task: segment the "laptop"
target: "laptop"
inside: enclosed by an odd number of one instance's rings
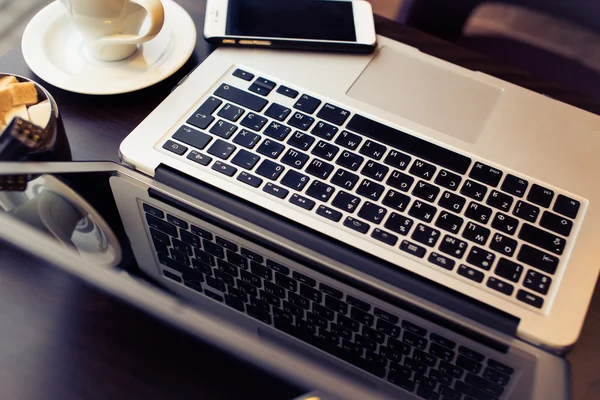
[[[570,387],[567,363],[561,358],[504,332],[502,323],[489,317],[486,325],[467,317],[472,300],[439,287],[434,290],[421,278],[409,274],[399,277],[396,266],[315,233],[300,223],[292,223],[208,185],[186,179],[173,170],[164,170],[155,179],[115,163],[82,162],[74,163],[0,163],[0,239],[21,248],[204,340],[298,385],[319,392],[308,398],[344,399],[567,399]],[[438,304],[439,296],[444,296],[445,308]],[[417,287],[422,296],[413,294]]]
[[[298,224],[329,241],[342,243],[369,258],[389,265],[390,273],[418,276],[443,291],[466,296],[471,317],[484,323],[497,319],[505,333],[555,352],[565,352],[574,344],[580,332],[599,272],[597,239],[599,235],[600,217],[593,204],[600,199],[596,173],[600,168],[600,159],[594,150],[600,146],[600,117],[487,75],[431,57],[417,49],[380,36],[377,50],[372,55],[338,55],[297,52],[219,48],[207,58],[121,143],[120,152],[124,164],[149,176],[203,183],[256,206],[263,214],[275,215],[288,223]]]

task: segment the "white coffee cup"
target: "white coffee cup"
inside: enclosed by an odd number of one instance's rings
[[[164,9],[160,0],[60,0],[66,8],[70,20],[84,38],[86,49],[92,57],[105,61],[117,61],[131,56],[136,50],[138,45],[153,39],[160,31],[164,23]],[[147,18],[149,20],[148,29],[143,33],[139,33]]]

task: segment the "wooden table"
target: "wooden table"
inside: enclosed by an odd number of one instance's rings
[[[286,399],[299,395],[299,390],[251,368],[156,321],[145,314],[88,286],[40,261],[0,244],[0,399],[62,399],[148,399],[194,398],[207,399]],[[200,36],[194,54],[182,69],[168,79],[152,87],[130,94],[100,97],[70,93],[41,82],[54,96],[62,113],[75,160],[118,160],[117,151],[120,142],[169,92],[175,84],[210,53],[211,48]],[[423,51],[467,67],[491,74],[599,114],[600,105],[558,87],[496,64],[448,43],[376,16],[377,32],[417,47]],[[581,338],[567,359],[572,363],[574,400],[600,399],[600,296],[595,295]],[[0,58],[0,71],[33,77],[17,47]],[[202,33],[205,1],[179,0],[196,21],[197,31]]]

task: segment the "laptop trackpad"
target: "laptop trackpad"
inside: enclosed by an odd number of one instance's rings
[[[467,142],[475,143],[483,130],[495,107],[502,92],[501,89],[478,81],[384,46],[376,54],[370,63],[347,93],[351,97]]]

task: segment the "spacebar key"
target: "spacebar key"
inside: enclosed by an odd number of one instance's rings
[[[388,126],[367,118],[356,114],[351,119],[345,128],[388,145],[444,167],[460,174],[465,174],[469,168],[471,163],[471,159],[455,152],[429,142]]]
[[[267,100],[259,97],[248,92],[246,92],[237,88],[226,84],[222,84],[215,92],[215,95],[237,104],[255,111],[261,111],[265,107],[268,102]]]

